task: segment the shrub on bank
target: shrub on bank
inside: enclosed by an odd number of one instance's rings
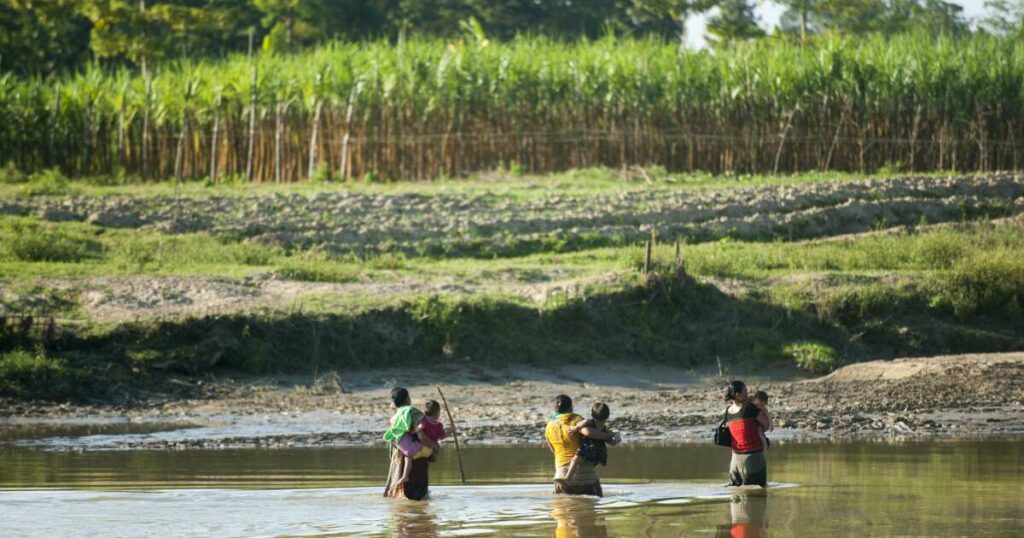
[[[66,395],[69,389],[69,374],[64,361],[46,356],[40,349],[33,352],[17,349],[0,355],[0,395],[37,398],[58,397]]]
[[[77,193],[79,189],[71,184],[70,180],[57,168],[51,168],[32,175],[28,178],[28,182],[22,187],[21,193],[28,196],[47,196],[72,195]]]
[[[794,363],[802,369],[815,374],[822,374],[830,372],[838,367],[840,363],[839,356],[833,348],[827,345],[816,342],[797,342],[785,346],[783,350],[786,355],[793,359]]]
[[[1024,313],[1024,256],[1018,251],[1003,251],[997,253],[975,256],[959,261],[948,271],[942,272],[933,277],[933,285],[936,291],[932,299],[932,305],[941,309],[948,309],[960,318],[979,315],[988,317],[1005,316],[1012,318],[1020,318]]]
[[[30,221],[23,219],[9,219],[0,219],[0,260],[4,259],[27,262],[78,262],[99,256],[102,249],[100,243],[82,230]]]

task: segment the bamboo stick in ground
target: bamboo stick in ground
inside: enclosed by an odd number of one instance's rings
[[[453,417],[444,395],[439,386],[435,386],[440,396],[450,423],[451,428],[455,444],[459,465],[461,479],[463,484],[465,484],[466,480],[457,431]]]

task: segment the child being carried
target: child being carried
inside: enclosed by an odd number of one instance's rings
[[[606,441],[593,438],[584,435],[576,454],[571,461],[565,477],[554,480],[562,484],[572,482],[579,464],[581,460],[597,465],[607,465],[607,445]],[[612,436],[611,445],[617,444],[620,438],[619,434],[610,430],[607,426],[607,422],[610,415],[610,409],[607,404],[599,402],[592,407],[592,419],[580,421],[568,431],[572,434],[581,434],[583,429],[587,428],[593,431],[601,432]]]
[[[766,449],[770,447],[770,441],[765,434],[769,431],[773,431],[774,427],[772,419],[767,407],[769,400],[768,394],[764,391],[757,391],[754,395],[752,402],[767,419],[768,428],[759,427],[763,442]]]
[[[405,457],[402,476],[398,484],[408,483],[411,472],[413,460],[433,457],[440,448],[439,442],[446,436],[445,428],[439,419],[440,415],[440,404],[433,400],[428,400],[424,406],[424,417],[411,432],[407,433],[400,438],[397,444],[398,449]],[[419,440],[420,432],[432,443],[433,447]]]

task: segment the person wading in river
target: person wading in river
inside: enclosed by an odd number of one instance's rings
[[[407,389],[397,386],[390,394],[392,402],[397,409],[385,438],[391,445],[391,461],[384,496],[389,497],[397,497],[401,495],[412,500],[422,500],[427,496],[429,483],[429,464],[433,458],[411,459],[411,471],[405,474],[406,456],[395,446],[405,434],[415,435],[419,443],[436,451],[439,446],[421,429],[417,431],[417,427],[424,418],[423,412],[411,405],[411,400]]]
[[[555,397],[555,413],[546,425],[544,436],[545,443],[554,455],[555,471],[555,494],[603,495],[595,464],[588,461],[579,461],[572,479],[566,480],[570,464],[577,453],[584,436],[616,444],[613,435],[585,427],[576,432],[572,431],[573,427],[585,418],[573,412],[573,404],[570,397],[564,394]]]
[[[732,456],[729,473],[732,486],[756,485],[767,488],[767,467],[762,430],[768,430],[769,424],[767,416],[749,400],[747,387],[744,382],[736,380],[731,382],[726,392],[725,398],[730,404],[726,411],[726,419],[732,440]]]

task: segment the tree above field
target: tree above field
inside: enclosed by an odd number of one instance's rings
[[[647,20],[664,27],[666,21],[670,21],[676,25],[678,38],[685,42],[686,28],[686,23],[691,16],[707,11],[719,3],[719,0],[633,0],[631,11],[636,20]]]
[[[246,50],[251,34],[268,51],[287,53],[332,40],[398,39],[399,35],[458,38],[466,21],[476,20],[491,39],[506,40],[519,35],[540,35],[558,40],[594,39],[607,34],[639,36],[650,35],[673,40],[685,38],[687,20],[701,13],[712,13],[707,29],[714,43],[761,37],[765,32],[757,23],[753,6],[757,0],[167,0],[0,0],[0,70],[22,74],[49,73],[79,68],[91,59],[117,64],[215,56]],[[779,30],[800,35],[805,42],[809,35],[824,32],[849,35],[886,34],[921,31],[931,35],[954,35],[972,32],[959,4],[943,0],[774,0],[785,8]],[[1006,35],[1021,33],[1024,4],[1021,0],[989,0],[989,8],[995,15],[982,26],[985,31]]]
[[[985,5],[992,14],[981,22],[986,29],[1002,35],[1017,36],[1024,36],[1024,0],[986,0]]]
[[[786,7],[781,22],[782,30],[803,35],[825,31],[843,34],[855,34],[881,33],[889,35],[913,31],[922,31],[934,35],[956,35],[970,32],[970,27],[963,15],[963,9],[960,5],[942,0],[784,0],[779,2]]]
[[[248,0],[213,0],[206,2],[175,0],[86,0],[79,3],[78,11],[90,19],[93,25],[90,40],[90,47],[97,58],[117,59],[137,62],[143,58],[158,60],[183,56],[206,56],[240,48],[244,45],[247,30],[258,23],[257,13]]]
[[[720,42],[739,39],[750,39],[765,36],[765,31],[758,24],[753,5],[749,0],[721,0],[718,6],[718,13],[709,19],[707,29],[713,41]]]
[[[76,0],[0,0],[0,72],[49,72],[71,68],[79,65],[87,59],[90,25],[87,19],[75,14]]]

